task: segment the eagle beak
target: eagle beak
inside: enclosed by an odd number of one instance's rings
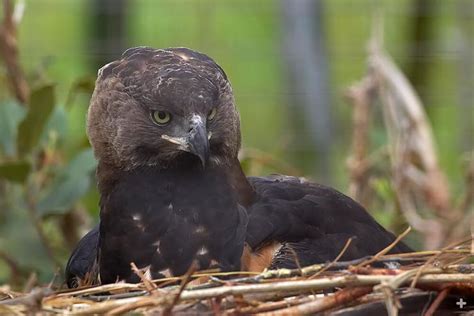
[[[202,117],[198,115],[194,115],[191,119],[190,128],[187,138],[187,143],[189,152],[197,156],[201,161],[203,168],[205,168],[207,162],[209,157],[209,143],[207,130],[205,121],[203,121]]]

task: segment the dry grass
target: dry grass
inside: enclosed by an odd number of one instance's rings
[[[308,314],[326,311],[336,312],[343,309],[360,308],[375,301],[384,301],[389,315],[396,315],[400,306],[399,299],[424,293],[438,293],[427,309],[431,314],[449,294],[458,295],[467,298],[474,298],[474,264],[468,263],[474,258],[471,252],[469,239],[459,244],[437,251],[427,251],[396,255],[378,255],[349,262],[332,262],[293,270],[285,269],[266,271],[260,274],[250,276],[236,273],[189,273],[183,277],[152,280],[153,287],[146,283],[134,284],[119,283],[71,290],[44,288],[37,288],[27,293],[20,293],[9,290],[8,286],[0,287],[0,313],[17,314],[33,313],[50,314],[107,314],[112,315],[133,312],[141,314],[155,313],[164,314],[193,314],[198,313],[219,314]],[[202,284],[203,277],[207,277],[208,281]],[[170,281],[175,281],[175,285],[169,285]],[[201,285],[194,281],[200,279]]]

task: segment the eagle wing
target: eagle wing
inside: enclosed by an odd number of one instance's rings
[[[66,282],[69,288],[79,287],[83,281],[89,277],[94,280],[98,268],[97,263],[97,253],[99,238],[99,225],[96,225],[93,229],[86,234],[79,242],[73,251],[66,265],[65,274]]]
[[[276,268],[294,268],[298,263],[302,266],[333,260],[339,253],[349,238],[353,239],[349,247],[341,259],[350,260],[377,253],[395,240],[395,236],[386,230],[359,204],[349,197],[332,188],[307,181],[301,178],[279,175],[275,175],[267,177],[251,177],[247,178],[257,194],[253,204],[248,208],[249,218],[246,240],[252,251],[261,252],[263,248],[270,246],[278,251],[273,253],[271,267]],[[390,253],[408,252],[412,250],[403,243],[398,243]],[[281,244],[281,248],[274,248],[275,243]]]

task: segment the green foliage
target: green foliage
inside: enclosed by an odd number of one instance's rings
[[[22,121],[26,114],[26,110],[22,106],[17,103],[13,102],[5,102],[0,105],[0,146],[5,156],[11,156],[15,155],[16,151],[17,127],[20,121]]]
[[[47,84],[31,91],[29,104],[23,106],[9,100],[0,101],[0,249],[3,256],[7,256],[12,265],[0,265],[0,282],[21,282],[32,272],[38,272],[41,281],[49,280],[57,268],[62,268],[65,257],[70,251],[63,234],[61,224],[69,213],[79,207],[81,198],[93,188],[93,173],[96,163],[91,149],[79,144],[72,145],[68,143],[68,128],[71,119],[68,112],[73,110],[72,106],[66,107],[56,103],[54,85]],[[90,92],[91,82],[83,78],[71,90],[71,96],[84,91]]]
[[[31,167],[30,163],[26,161],[14,161],[8,162],[0,163],[0,178],[8,181],[17,182],[21,183],[25,181],[30,173]]]
[[[86,149],[81,152],[66,166],[62,169],[58,173],[53,182],[49,187],[45,189],[45,196],[38,202],[37,209],[40,216],[43,216],[55,214],[63,214],[69,211],[80,198],[87,193],[91,185],[91,179],[90,175],[95,168],[96,162],[91,149]]]
[[[4,214],[2,224],[0,224],[0,249],[10,257],[21,270],[21,275],[16,275],[7,270],[0,270],[0,283],[8,282],[14,286],[17,285],[21,286],[30,273],[36,272],[42,281],[49,281],[54,273],[55,269],[54,263],[52,263],[43,244],[36,231],[34,222],[31,220],[21,186],[9,187],[8,190],[9,195],[8,202],[8,208],[1,210]],[[12,279],[17,279],[18,284],[12,284]]]
[[[42,132],[54,107],[55,102],[54,95],[54,89],[52,85],[47,85],[32,92],[28,112],[25,119],[21,123],[18,130],[18,152],[20,156],[23,156],[31,151],[37,144],[40,138]]]

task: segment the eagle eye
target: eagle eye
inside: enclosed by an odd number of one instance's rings
[[[214,108],[210,110],[207,117],[208,120],[211,121],[213,120],[217,112],[217,110],[218,109]]]
[[[171,115],[169,112],[163,111],[152,111],[151,113],[151,117],[154,123],[155,123],[160,126],[163,126],[167,124],[171,121]]]

